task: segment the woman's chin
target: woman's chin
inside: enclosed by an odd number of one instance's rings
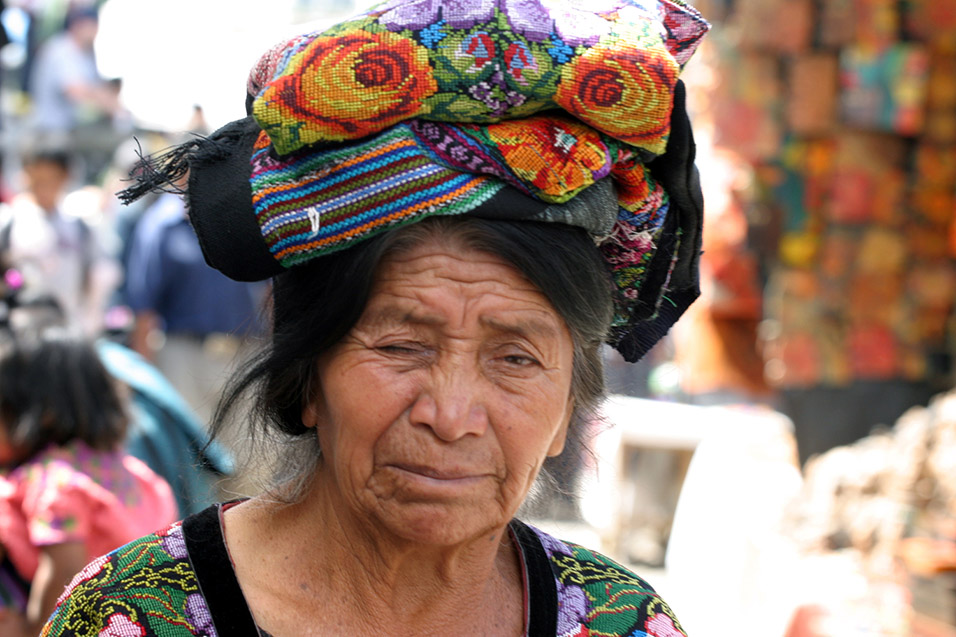
[[[459,504],[437,503],[399,503],[392,501],[382,504],[375,515],[378,527],[401,540],[426,546],[443,547],[450,547],[463,544],[483,538],[504,528],[511,519],[489,506],[477,507]]]
[[[359,515],[371,517],[373,526],[401,540],[444,547],[483,537],[504,527],[510,521],[509,508],[502,505],[504,498],[499,481],[487,475],[426,476],[414,471],[390,468],[377,472],[358,501]]]

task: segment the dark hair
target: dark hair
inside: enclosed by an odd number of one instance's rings
[[[21,162],[24,167],[28,167],[40,163],[49,163],[57,166],[65,173],[69,174],[71,172],[73,159],[69,151],[59,147],[53,146],[40,146],[23,152]]]
[[[214,435],[222,431],[232,409],[253,386],[251,440],[261,442],[263,433],[276,434],[284,441],[307,441],[298,455],[286,448],[274,479],[279,483],[302,477],[319,453],[317,436],[301,422],[302,409],[315,385],[314,374],[318,358],[341,340],[359,319],[365,307],[380,263],[385,257],[412,248],[428,238],[461,242],[464,246],[495,255],[521,272],[545,295],[568,326],[575,347],[571,389],[575,404],[565,451],[575,453],[583,435],[582,422],[590,417],[604,394],[602,345],[613,313],[610,277],[595,245],[585,230],[562,224],[525,221],[506,221],[469,218],[435,217],[404,228],[387,231],[352,248],[317,259],[274,277],[273,336],[271,346],[247,363],[230,382],[219,404],[213,426]]]
[[[112,450],[123,442],[128,420],[123,400],[115,382],[104,367],[90,342],[61,328],[48,329],[14,334],[8,331],[0,350],[0,426],[4,427],[20,461],[29,459],[49,445],[62,445],[78,440],[97,450]]]
[[[76,23],[84,20],[99,21],[99,11],[95,5],[85,6],[74,6],[69,10],[64,18],[64,28],[68,30]]]

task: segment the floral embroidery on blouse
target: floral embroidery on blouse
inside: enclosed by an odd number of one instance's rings
[[[63,636],[78,637],[218,637],[211,614],[188,556],[181,523],[177,523],[160,533],[138,540],[94,561],[76,576],[61,598],[41,637]],[[627,569],[604,556],[577,545],[560,541],[530,526],[544,548],[556,584],[557,637],[687,637],[671,610],[650,585]],[[230,602],[240,606],[246,602],[240,596]],[[547,607],[549,600],[531,600]]]
[[[560,541],[534,528],[550,559],[558,590],[558,621],[557,636],[562,637],[687,637],[671,610],[650,585],[627,569],[604,556],[577,545]]]
[[[210,613],[187,555],[181,524],[177,523],[160,533],[142,538],[94,561],[76,576],[59,600],[58,605],[43,631],[41,636],[112,637],[217,637]]]

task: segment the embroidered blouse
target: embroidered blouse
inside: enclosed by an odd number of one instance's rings
[[[236,578],[224,540],[221,519],[222,505],[215,505],[160,532],[135,541],[93,561],[73,579],[43,631],[42,637],[62,636],[153,637],[261,637],[265,635],[256,625]],[[524,572],[527,637],[687,637],[669,607],[644,580],[603,555],[557,539],[515,519],[508,528],[519,551]]]

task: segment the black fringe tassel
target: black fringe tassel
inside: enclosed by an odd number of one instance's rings
[[[139,161],[131,168],[129,181],[134,184],[116,194],[122,204],[127,205],[150,193],[157,192],[170,192],[178,194],[185,194],[185,189],[176,185],[188,172],[191,165],[196,162],[205,163],[221,160],[235,151],[237,142],[243,132],[234,127],[227,127],[217,131],[208,137],[200,136],[161,152],[150,155],[144,155],[137,139]]]

